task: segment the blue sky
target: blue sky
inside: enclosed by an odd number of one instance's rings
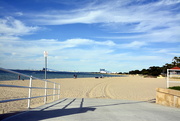
[[[44,59],[43,52],[48,50],[48,67],[55,70],[74,71],[97,71],[101,68],[114,72],[126,72],[131,70],[147,68],[151,66],[161,66],[167,63],[171,63],[174,56],[180,56],[180,0],[0,0],[0,66],[5,68],[18,69],[42,69],[44,66]]]

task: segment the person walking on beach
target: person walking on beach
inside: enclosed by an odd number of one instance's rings
[[[18,75],[18,80],[20,80],[20,75]]]
[[[74,73],[74,79],[78,78],[77,77],[76,73],[75,75]]]

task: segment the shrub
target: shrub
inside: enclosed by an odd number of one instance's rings
[[[169,89],[180,90],[180,86],[172,86],[174,87],[169,87]]]

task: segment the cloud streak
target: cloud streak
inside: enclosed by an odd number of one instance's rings
[[[168,42],[171,38],[171,40],[176,42],[178,41],[179,33],[178,34],[180,23],[179,25],[180,17],[180,12],[174,12],[179,10],[178,4],[180,4],[180,0],[162,0],[154,2],[144,3],[144,0],[138,0],[134,2],[128,0],[126,1],[118,0],[113,1],[109,2],[108,1],[101,3],[94,2],[90,3],[89,2],[82,8],[74,9],[66,11],[64,10],[56,10],[46,11],[43,13],[38,13],[30,20],[37,22],[38,24],[49,25],[58,25],[69,24],[80,23],[89,24],[100,23],[102,28],[103,27],[107,29],[118,32],[131,33],[143,32],[148,35],[145,35],[145,39],[150,37],[149,41],[156,41],[161,42],[159,41]],[[166,36],[161,40],[162,35]]]
[[[58,25],[62,24],[83,23],[88,23],[86,24],[93,23],[125,23],[123,24],[130,23],[139,23],[135,29],[135,31],[145,31],[153,29],[155,27],[159,26],[163,26],[167,23],[175,23],[179,21],[180,17],[178,12],[172,16],[173,9],[178,8],[177,6],[172,6],[175,4],[180,3],[178,0],[171,1],[167,0],[162,0],[158,2],[153,2],[145,4],[141,4],[141,1],[139,1],[135,4],[128,6],[131,2],[132,1],[123,2],[125,1],[120,1],[116,0],[118,1],[114,1],[97,4],[87,3],[91,5],[87,5],[83,8],[70,10],[66,11],[62,10],[57,10],[45,11],[42,15],[41,13],[34,15],[35,19],[33,19],[39,23],[41,23],[47,25]]]
[[[1,25],[0,33],[1,35],[16,36],[20,36],[24,35],[31,34],[36,31],[39,30],[39,27],[30,27],[25,25],[20,21],[16,19],[15,19],[12,17],[7,17],[4,19],[0,19],[0,27]]]

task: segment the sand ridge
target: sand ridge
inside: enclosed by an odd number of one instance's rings
[[[68,85],[64,84],[63,86],[63,83],[66,83],[66,80],[60,80],[61,86],[62,84],[61,97],[68,97],[73,98],[71,97],[88,98],[103,98],[116,99],[135,100],[147,100],[155,98],[155,90],[157,87],[161,87],[165,88],[166,86],[166,79],[164,78],[159,79],[157,78],[145,78],[138,76],[130,76],[128,77],[115,77],[111,78],[95,79],[90,78],[86,79],[79,79],[75,80],[72,82],[70,81]]]

